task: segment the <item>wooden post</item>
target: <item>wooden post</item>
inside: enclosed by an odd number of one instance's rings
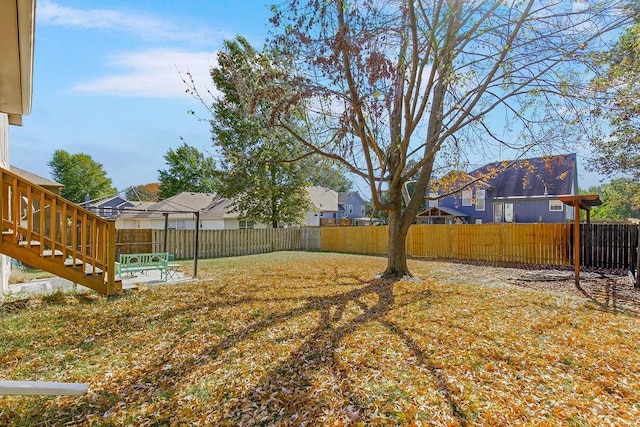
[[[635,277],[635,288],[640,288],[640,225],[638,228],[637,237],[638,235],[637,250],[636,268]]]
[[[574,267],[575,285],[579,287],[580,275],[580,220],[579,216],[580,212],[580,202],[577,200],[575,200],[574,205]]]
[[[591,230],[591,226],[590,213],[591,211],[587,209],[586,212],[586,222],[584,230],[585,230],[585,254],[584,261],[586,267],[592,267],[592,251]]]
[[[116,234],[115,221],[111,220],[107,222],[107,240],[106,244],[107,258],[107,296],[111,295],[116,294],[117,290],[115,288],[115,250]]]

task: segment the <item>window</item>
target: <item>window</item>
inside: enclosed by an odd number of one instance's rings
[[[549,211],[563,211],[563,202],[562,202],[558,200],[549,200]]]
[[[347,209],[347,211],[348,215],[352,215],[353,213],[353,205],[346,205]]]
[[[253,221],[241,220],[239,220],[239,229],[252,229],[254,228],[254,224]]]
[[[462,193],[462,206],[472,206],[472,190],[463,190]]]
[[[363,205],[361,205],[361,215],[364,216],[366,212],[365,211],[365,206]]]
[[[480,189],[476,190],[476,211],[485,211],[485,190],[483,189]]]
[[[429,195],[430,200],[428,200],[428,206],[429,208],[438,206],[438,199],[435,199],[438,195],[438,193],[434,193],[430,192]],[[435,200],[431,200],[431,198],[435,198],[433,199]]]

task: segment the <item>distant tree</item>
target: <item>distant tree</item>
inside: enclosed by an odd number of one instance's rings
[[[348,191],[351,189],[352,183],[346,176],[343,168],[325,159],[316,156],[306,161],[309,167],[308,171],[310,175],[310,181],[311,185],[329,188],[339,193],[343,193]]]
[[[132,201],[154,202],[159,200],[158,193],[159,195],[159,183],[150,183],[146,184],[128,187],[125,191],[125,196],[127,200]]]
[[[243,37],[224,42],[224,49],[218,53],[218,67],[211,70],[213,82],[222,95],[213,104],[211,122],[215,145],[222,158],[223,179],[219,180],[218,195],[232,199],[232,207],[241,217],[268,224],[275,228],[281,223],[300,223],[310,207],[306,186],[309,180],[309,171],[316,166],[308,161],[293,161],[306,157],[301,146],[292,136],[282,129],[269,125],[268,116],[271,106],[266,103],[252,106],[244,103],[238,95],[235,74],[239,72],[249,75],[254,72],[255,64],[264,60]],[[261,111],[258,115],[249,114],[250,109]]]
[[[215,191],[218,174],[215,168],[215,164],[213,158],[206,156],[196,148],[185,143],[175,150],[171,149],[163,156],[169,169],[163,170],[159,170],[159,198],[164,199],[182,192],[197,192],[206,193]]]
[[[47,164],[51,169],[51,175],[53,179],[64,186],[61,195],[65,198],[75,203],[80,203],[84,202],[87,196],[91,199],[109,196],[117,194],[116,188],[112,186],[112,180],[108,177],[106,172],[103,168],[102,164],[96,162],[88,155],[83,153],[71,154],[64,150],[56,150],[53,155],[52,160]]]
[[[599,193],[603,204],[597,207],[592,210],[591,218],[596,219],[617,219],[640,218],[640,182],[626,178],[619,178],[611,181],[598,187],[593,187],[588,190],[590,194]]]
[[[594,110],[595,116],[602,116],[607,120],[612,131],[609,135],[597,137],[593,142],[594,148],[592,162],[588,164],[591,169],[610,176],[623,174],[640,180],[640,22],[636,24],[623,33],[614,48],[602,55],[600,65],[606,69],[604,73],[593,80],[591,87],[598,95],[598,106]]]

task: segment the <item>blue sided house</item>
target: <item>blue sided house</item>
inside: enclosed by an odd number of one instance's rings
[[[341,216],[341,218],[348,218],[352,219],[357,218],[361,218],[365,217],[365,210],[366,204],[358,192],[350,191],[351,192],[339,193],[338,200],[338,204]]]
[[[565,195],[576,195],[578,190],[576,154],[567,154],[524,159],[513,162],[507,161],[490,163],[469,173],[458,173],[455,185],[471,183],[460,192],[437,199],[428,201],[428,209],[418,215],[419,221],[425,223],[445,223],[464,222],[473,224],[488,223],[561,223],[573,219],[573,210],[566,207],[557,197]],[[432,198],[447,192],[445,188],[441,186],[428,195]]]

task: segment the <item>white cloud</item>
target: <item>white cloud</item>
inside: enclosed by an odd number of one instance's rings
[[[63,6],[48,0],[40,0],[37,6],[37,19],[40,24],[71,27],[86,29],[99,29],[134,34],[144,39],[158,41],[204,41],[212,39],[212,33],[209,29],[193,30],[185,31],[178,28],[170,22],[161,20],[149,14],[123,12],[109,9],[81,9]]]
[[[198,52],[192,53],[170,49],[155,49],[153,50],[115,55],[109,61],[110,66],[130,70],[119,74],[107,76],[90,81],[80,83],[71,88],[72,92],[103,95],[163,98],[180,98],[191,95],[185,94],[186,86],[179,75],[189,72],[198,86],[202,87],[211,85],[210,70],[211,66],[215,66],[216,52]]]

